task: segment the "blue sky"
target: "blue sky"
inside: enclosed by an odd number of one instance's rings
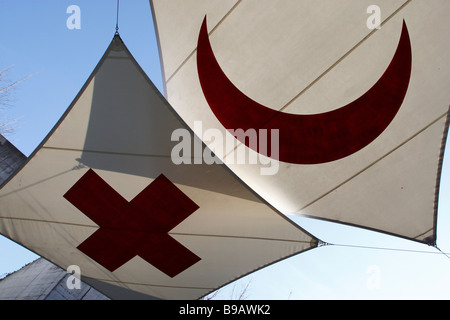
[[[6,137],[28,156],[45,137],[75,97],[101,58],[113,37],[116,23],[116,0],[14,0],[0,0],[0,68],[11,67],[7,77],[13,81],[32,75],[13,90],[11,106],[5,111],[8,118],[16,120],[14,134]],[[218,297],[229,298],[250,282],[247,293],[249,299],[450,299],[450,258],[438,253],[436,249],[406,240],[351,227],[297,217],[293,220],[321,239],[334,245],[321,247],[273,265],[246,277],[224,289]],[[159,89],[163,87],[157,47],[148,0],[122,0],[120,8],[120,36],[143,69]],[[438,247],[445,252],[450,252],[450,202],[442,195],[449,194],[450,162],[446,157],[444,165],[438,221]],[[16,270],[37,257],[25,249],[0,236],[0,275]],[[70,5],[78,5],[81,10],[81,29],[69,30],[65,24],[70,15],[65,12]]]

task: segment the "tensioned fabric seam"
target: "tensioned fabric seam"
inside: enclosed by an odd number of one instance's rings
[[[443,118],[447,116],[447,112],[446,112],[417,132],[405,141],[394,148],[378,159],[371,163],[363,169],[358,172],[330,190],[301,208],[297,210],[297,212],[305,209],[324,197],[355,178],[377,163],[381,161],[389,155],[405,145],[409,142],[413,140],[421,134],[423,133],[429,128]]]
[[[287,239],[268,238],[258,237],[232,236],[229,236],[217,234],[218,235],[212,234],[199,234],[191,233],[193,234],[185,233],[168,232],[168,234],[173,235],[189,236],[206,237],[234,238],[235,239],[249,239],[254,240],[273,241],[290,242],[299,243],[310,243],[310,241],[299,240],[291,239],[293,240]],[[23,221],[36,223],[47,223],[72,226],[90,228],[98,228],[98,226],[94,225],[80,224],[68,222],[62,222],[47,220],[42,220],[25,218],[5,217],[0,217],[0,219],[7,220],[19,221]],[[108,228],[111,229],[113,228]]]

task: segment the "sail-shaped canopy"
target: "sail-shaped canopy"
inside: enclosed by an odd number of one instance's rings
[[[354,0],[287,1],[279,0],[244,1],[230,0],[150,0],[158,35],[165,82],[166,98],[191,128],[200,120],[203,127],[220,129],[226,136],[246,144],[248,154],[256,154],[260,160],[259,165],[227,161],[233,153],[215,150],[227,166],[263,198],[285,214],[302,215],[366,228],[430,244],[436,241],[437,200],[444,144],[448,127],[450,68],[450,45],[448,41],[450,1],[393,0],[366,1]],[[278,153],[265,152],[235,133],[239,129],[261,133],[263,129],[279,134]],[[261,169],[271,157],[279,162],[276,172],[261,175]],[[212,149],[217,146],[213,140],[205,141]]]
[[[221,163],[194,163],[195,154],[175,149],[180,143],[210,155],[210,159],[214,159],[178,116],[141,69],[125,46],[120,37],[116,35],[92,75],[61,119],[19,171],[4,184],[0,191],[0,233],[65,269],[73,265],[78,266],[83,280],[112,299],[196,299],[240,277],[274,262],[317,246],[317,239],[294,224],[259,197]],[[192,164],[180,163],[180,159],[193,160]]]

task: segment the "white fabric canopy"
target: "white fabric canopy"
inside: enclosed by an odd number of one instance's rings
[[[111,298],[122,299],[133,298],[196,299],[240,277],[274,262],[317,246],[317,240],[294,224],[256,195],[224,166],[219,164],[175,164],[170,154],[177,141],[170,141],[174,130],[185,128],[183,123],[140,68],[119,37],[115,36],[110,46],[87,82],[59,122],[20,170],[0,189],[0,233],[65,269],[71,265],[79,266],[83,280]],[[202,147],[200,140],[192,138],[192,148]],[[185,130],[189,137],[193,137],[191,131]]]
[[[363,96],[382,78],[399,49],[411,47],[410,73],[406,94],[402,94],[400,108],[386,128],[372,141],[360,149],[341,158],[326,162],[302,164],[280,161],[278,173],[271,175],[262,175],[260,169],[265,165],[227,163],[226,152],[223,159],[229,168],[265,200],[285,214],[303,215],[362,227],[433,245],[436,240],[437,199],[444,144],[448,127],[447,118],[450,101],[450,67],[449,18],[450,2],[446,0],[380,0],[376,1],[352,0],[285,1],[281,0],[151,0],[161,54],[167,100],[192,129],[200,120],[204,129],[214,128],[234,139],[226,129],[239,129],[225,125],[223,120],[236,119],[245,124],[252,116],[259,117],[258,112],[247,112],[245,102],[237,111],[229,111],[226,116],[217,116],[215,111],[235,107],[232,103],[219,109],[220,100],[229,96],[216,94],[223,89],[215,87],[218,76],[206,67],[203,84],[199,75],[205,59],[198,55],[197,47],[205,17],[212,51],[221,69],[232,85],[257,104],[287,114],[315,115],[339,109]],[[379,6],[382,25],[380,29],[370,29],[375,13],[367,9],[373,5]],[[362,129],[377,121],[379,113],[353,124]],[[385,83],[384,92],[400,78],[396,70]],[[399,57],[396,64],[407,63]],[[204,141],[212,148],[213,141]],[[386,94],[386,104],[392,97]],[[373,96],[368,101],[377,101]]]

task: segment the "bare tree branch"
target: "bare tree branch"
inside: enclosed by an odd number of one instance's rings
[[[11,67],[7,67],[0,70],[0,134],[5,135],[11,135],[17,127],[17,119],[12,120],[7,118],[5,110],[11,106],[12,92],[20,83],[32,76],[30,75],[25,77],[19,80],[12,82],[7,80],[6,76]]]
[[[236,300],[246,300],[248,297],[249,293],[248,291],[252,280],[250,279],[245,286],[240,292]]]
[[[245,285],[245,287],[239,286],[239,289],[238,286],[238,282],[233,285],[232,291],[228,298],[226,297],[220,299],[235,300],[246,300],[248,297],[249,293],[248,291],[252,280],[250,279]],[[216,299],[219,294],[223,292],[221,288],[208,295],[202,298],[201,300],[212,300]]]

